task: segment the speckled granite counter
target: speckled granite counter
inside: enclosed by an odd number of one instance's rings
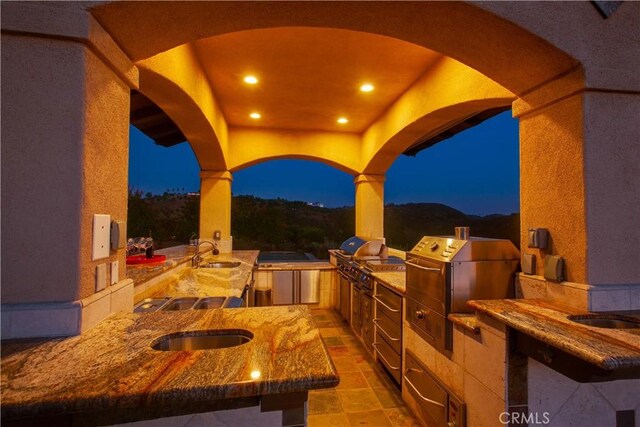
[[[447,316],[448,320],[464,329],[468,331],[476,334],[480,332],[480,328],[477,324],[477,318],[475,314],[463,313],[452,313]]]
[[[206,257],[203,262],[213,262],[240,261],[240,266],[233,268],[178,268],[174,271],[169,271],[159,278],[136,287],[136,294],[134,299],[136,303],[145,298],[153,297],[210,296],[240,296],[246,284],[250,282],[253,266],[258,255],[259,251],[255,250],[234,251],[230,254],[211,255]]]
[[[135,285],[145,282],[189,261],[193,255],[195,250],[193,246],[182,245],[174,247],[157,250],[155,254],[162,254],[166,256],[166,261],[159,264],[126,265],[126,273],[127,277],[133,280]]]
[[[398,292],[404,294],[406,290],[406,272],[402,271],[389,271],[387,272],[383,271],[378,272],[373,272],[372,275],[375,279],[387,285]]]
[[[178,411],[181,406],[204,401],[302,391],[337,386],[339,378],[306,306],[288,306],[238,309],[192,310],[178,312],[160,312],[140,315],[130,313],[113,315],[81,336],[37,342],[2,342],[1,417],[47,416],[56,414],[124,410],[131,409],[143,411],[146,406],[154,405]],[[239,346],[214,350],[186,351],[155,351],[149,345],[163,335],[174,332],[219,329],[246,329],[255,335],[250,342]]]
[[[583,325],[567,319],[568,314],[584,314],[574,309],[552,305],[545,301],[528,299],[496,300],[469,301],[468,305],[477,311],[499,321],[512,328],[606,370],[633,369],[640,367],[640,329],[611,329],[599,328]]]
[[[336,269],[336,267],[327,261],[318,261],[316,262],[268,262],[260,263],[258,267],[259,270],[271,271],[294,270],[327,270]]]

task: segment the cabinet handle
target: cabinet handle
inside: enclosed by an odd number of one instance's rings
[[[393,370],[399,370],[402,368],[398,367],[395,367],[391,364],[388,361],[380,351],[379,351],[377,347],[379,345],[376,343],[372,343],[372,345],[377,354],[380,356],[388,367]]]
[[[415,386],[409,379],[406,375],[411,371],[419,373],[424,373],[424,371],[412,368],[408,368],[403,375],[404,380],[408,383],[408,384],[418,395],[423,401],[433,404],[440,407],[444,408],[443,404],[432,400],[427,398],[420,393],[420,392]]]
[[[377,298],[381,295],[373,295],[373,298],[382,305],[389,310],[394,313],[396,313],[400,312],[400,309],[395,309],[391,307],[381,300],[382,299]]]
[[[420,320],[422,320],[424,319],[427,314],[428,316],[428,311],[420,310],[421,309],[415,311],[415,317]]]
[[[380,319],[373,319],[373,322],[386,337],[395,342],[400,341],[400,338],[393,338],[379,325],[378,320]]]
[[[407,260],[405,263],[406,264],[419,269],[430,272],[440,273],[442,271],[441,270],[437,268],[425,267],[415,263],[411,262]]]

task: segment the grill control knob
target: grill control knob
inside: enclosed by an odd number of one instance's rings
[[[430,249],[433,251],[435,251],[439,246],[437,242],[433,242],[430,246]]]
[[[425,318],[425,314],[427,314],[422,310],[416,310],[415,315],[417,319],[421,320]]]

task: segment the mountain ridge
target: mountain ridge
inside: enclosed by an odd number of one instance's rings
[[[337,247],[355,232],[355,208],[351,206],[333,208],[310,205],[306,202],[281,199],[266,199],[245,195],[232,196],[232,232],[234,249],[249,249],[309,252],[320,258],[328,258],[327,250]],[[493,214],[483,216],[469,215],[444,204],[429,202],[414,202],[403,204],[386,204],[384,213],[385,235],[388,246],[408,251],[425,235],[453,235],[455,226],[470,226],[472,236],[510,239],[518,248],[520,237],[520,220],[518,212],[507,215]],[[141,192],[130,191],[128,228],[130,237],[152,235],[161,247],[188,242],[193,233],[197,234],[199,219],[199,195],[169,194],[143,197]]]

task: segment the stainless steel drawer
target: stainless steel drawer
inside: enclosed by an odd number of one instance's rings
[[[379,314],[377,318],[374,321],[377,333],[384,338],[385,341],[392,347],[395,352],[399,354],[401,353],[402,335],[401,323],[393,322],[388,316]]]
[[[402,323],[402,297],[384,286],[380,284],[376,284],[376,291],[374,297],[376,301],[376,310],[379,318],[382,313],[386,315],[393,321],[397,323]]]
[[[395,352],[393,348],[389,346],[379,332],[376,335],[375,343],[373,344],[375,352],[377,353],[377,358],[388,370],[391,375],[399,385],[401,382],[402,366],[401,355]]]
[[[418,410],[418,416],[429,425],[438,426],[447,426],[464,427],[466,424],[466,405],[438,381],[437,377],[418,361],[416,357],[410,352],[406,350],[405,357],[405,366],[403,374],[403,387],[407,389],[417,404]]]
[[[443,352],[452,350],[452,340],[451,324],[443,316],[436,312],[410,298],[406,298],[406,320],[419,335],[429,344],[438,350]]]
[[[403,374],[403,387],[407,389],[418,405],[418,410],[420,417],[426,421],[429,425],[438,426],[447,426],[447,410],[448,394],[431,375],[428,371],[418,364],[418,362],[408,353],[406,353],[405,362],[405,370]]]

